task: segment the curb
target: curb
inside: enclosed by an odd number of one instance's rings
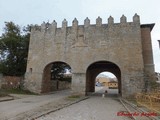
[[[86,96],[82,98],[81,98],[78,100],[72,102],[60,107],[53,109],[55,108],[52,109],[39,114],[29,118],[31,119],[29,120],[34,120],[43,116],[50,113],[57,111],[72,105],[80,102],[89,98],[88,95],[86,98]]]
[[[134,107],[140,111],[146,113],[150,111],[147,111],[142,108],[137,107],[137,105],[136,105],[133,103],[132,103],[129,101],[125,99],[123,99],[121,100],[129,104]],[[148,117],[152,120],[159,120],[159,116],[150,116]]]
[[[0,102],[2,102],[14,100],[14,97],[2,97],[0,100]]]

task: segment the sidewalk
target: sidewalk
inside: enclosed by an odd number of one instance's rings
[[[67,90],[68,91],[60,91],[53,94],[46,95],[34,96],[29,97],[20,99],[18,99],[10,101],[0,102],[0,120],[6,120],[6,119],[10,120],[14,120],[14,119],[16,120],[16,116],[23,114],[25,114],[25,112],[27,112],[37,108],[38,107],[43,106],[47,104],[59,101],[64,98],[66,98],[69,94],[70,96],[71,92]]]
[[[14,100],[14,97],[10,96],[6,96],[4,97],[0,97],[0,102],[8,101],[13,100]]]
[[[37,95],[32,95],[18,94],[9,94],[9,95],[4,97],[0,97],[0,102],[8,101],[12,100],[25,98],[30,97],[36,96]]]

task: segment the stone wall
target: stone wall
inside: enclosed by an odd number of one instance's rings
[[[110,16],[108,19],[108,24],[102,24],[102,20],[99,16],[96,20],[96,24],[92,25],[91,26],[90,21],[87,17],[84,21],[84,25],[78,25],[78,20],[75,18],[72,23],[72,26],[67,27],[67,22],[64,18],[61,28],[57,28],[57,24],[54,20],[52,23],[44,23],[40,26],[36,26],[32,28],[31,33],[30,41],[28,58],[25,83],[25,87],[30,90],[34,92],[40,93],[42,90],[42,84],[45,84],[44,79],[44,70],[47,65],[59,61],[64,62],[68,64],[72,69],[73,80],[72,83],[72,91],[86,92],[86,72],[88,67],[93,63],[100,61],[108,61],[113,63],[117,65],[121,72],[121,87],[122,95],[126,96],[127,95],[142,91],[145,87],[144,74],[147,71],[143,71],[146,67],[144,59],[152,59],[152,53],[148,58],[143,56],[148,52],[143,50],[143,44],[145,40],[151,41],[152,40],[145,37],[141,37],[146,34],[150,34],[150,27],[148,24],[145,34],[141,34],[142,27],[140,23],[140,19],[138,15],[134,14],[132,22],[127,22],[127,18],[123,15],[120,19],[120,23],[114,23],[114,18]],[[150,63],[153,65],[147,68],[148,69],[153,72],[154,68],[153,63]]]
[[[0,74],[0,89],[2,85],[2,80],[3,76],[4,75]]]
[[[4,89],[18,88],[23,87],[21,86],[23,81],[23,77],[7,76],[3,76],[2,78],[1,76],[1,88]]]
[[[44,87],[46,88],[42,90],[45,92],[51,92],[55,91],[62,90],[70,89],[71,87],[71,83],[66,81],[62,81],[50,80],[50,82],[47,82],[49,83],[45,85],[48,87]]]

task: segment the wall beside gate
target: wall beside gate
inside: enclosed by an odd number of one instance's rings
[[[151,41],[151,37],[142,37],[145,35],[150,35],[151,30],[154,25],[150,24],[145,25],[141,25],[139,15],[135,14],[132,22],[127,22],[127,18],[123,15],[120,19],[120,23],[114,23],[114,18],[110,16],[107,24],[103,24],[101,19],[99,16],[96,20],[96,24],[90,24],[90,21],[87,17],[84,21],[84,25],[78,25],[78,20],[75,18],[72,23],[72,26],[67,26],[68,22],[64,19],[61,28],[57,28],[57,24],[55,20],[51,23],[44,23],[39,26],[34,26],[31,31],[28,59],[27,68],[25,78],[25,88],[33,92],[41,93],[42,88],[43,74],[44,69],[47,64],[53,62],[57,61],[61,61],[69,64],[72,69],[72,91],[84,93],[86,90],[86,72],[88,67],[93,63],[99,61],[109,61],[115,63],[120,68],[121,72],[122,96],[127,96],[141,91],[145,89],[145,82],[144,77],[145,73],[150,74],[154,73],[154,66],[153,61],[144,61],[147,59],[153,59],[152,54],[147,55],[147,50],[144,50],[145,40]],[[150,46],[150,54],[152,51]],[[149,73],[144,70],[151,71]],[[145,32],[144,28],[147,29]],[[151,42],[149,45],[151,46]]]

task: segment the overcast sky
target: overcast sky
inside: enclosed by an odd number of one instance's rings
[[[155,26],[152,31],[152,42],[154,57],[155,67],[155,71],[160,72],[160,51],[157,40],[160,39],[160,0],[0,0],[0,35],[2,34],[4,25],[4,22],[7,21],[7,22],[12,21],[17,24],[21,26],[25,26],[28,24],[38,24],[40,25],[43,21],[47,22],[51,22],[55,19],[59,27],[61,26],[61,23],[64,18],[68,19],[67,20],[69,25],[71,25],[72,21],[75,17],[78,19],[80,25],[84,23],[84,19],[88,16],[91,21],[91,24],[95,24],[95,20],[99,15],[102,19],[103,23],[107,23],[107,20],[110,15],[114,17],[114,21],[118,24],[123,13],[127,18],[127,21],[132,21],[132,17],[136,12],[139,16],[140,14],[141,24],[154,23],[155,23]]]

